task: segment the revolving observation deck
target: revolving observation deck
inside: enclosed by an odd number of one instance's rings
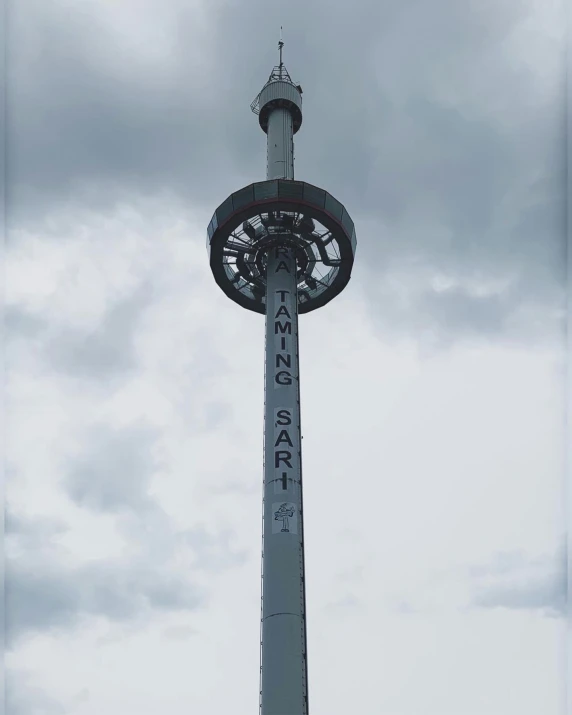
[[[264,314],[266,310],[266,261],[268,248],[278,245],[295,249],[297,264],[298,292],[298,308],[300,313],[306,313],[325,305],[342,291],[350,279],[356,247],[354,223],[343,205],[327,192],[308,183],[286,179],[275,179],[252,184],[232,194],[216,209],[207,231],[207,246],[214,278],[226,295],[245,308]]]

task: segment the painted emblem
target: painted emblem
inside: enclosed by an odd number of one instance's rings
[[[294,516],[296,508],[294,504],[290,503],[282,503],[279,508],[279,509],[274,512],[274,517],[275,521],[282,521],[282,527],[280,531],[290,533],[290,519]],[[294,533],[296,533],[294,529]]]

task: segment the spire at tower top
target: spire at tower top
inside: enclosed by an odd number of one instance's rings
[[[279,55],[279,64],[273,68],[273,70],[270,76],[269,81],[283,80],[292,83],[292,81],[283,61],[283,49],[284,45],[283,36],[283,28],[284,27],[280,26],[280,38],[278,43]]]
[[[279,66],[280,78],[282,78],[283,62],[283,58],[282,54],[284,43],[282,37],[282,25],[280,28],[280,39],[278,44],[279,52]]]
[[[280,28],[280,39],[278,43],[279,55],[279,64],[273,68],[268,81],[269,82],[281,80],[294,84],[283,61],[283,52],[284,42],[282,36],[282,25]]]
[[[260,93],[256,97],[251,104],[251,109],[255,114],[259,114],[260,110],[260,97],[265,88],[270,84],[276,82],[284,82],[292,85],[298,94],[298,100],[294,103],[301,107],[301,101],[300,96],[302,93],[302,89],[300,85],[293,82],[283,62],[283,52],[284,42],[282,36],[282,25],[280,28],[280,38],[278,43],[279,55],[279,64],[273,67],[272,71],[268,79]]]

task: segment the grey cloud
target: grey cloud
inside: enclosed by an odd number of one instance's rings
[[[475,297],[469,295],[464,291],[458,288],[440,293],[433,292],[425,295],[424,308],[427,313],[439,315],[442,323],[447,333],[464,332],[464,328],[469,325],[476,331],[482,330],[488,333],[492,332],[496,333],[500,332],[506,317],[501,309],[503,301],[502,296]]]
[[[46,337],[50,331],[44,316],[35,314],[19,305],[13,304],[4,307],[4,338],[6,371],[8,380],[15,369],[22,370],[28,364],[35,361],[39,355],[43,357],[45,351]]]
[[[46,693],[42,688],[35,684],[33,678],[25,671],[8,668],[5,677],[5,706],[7,715],[66,715],[69,711],[65,706]]]
[[[209,485],[208,490],[211,493],[216,495],[225,494],[225,495],[234,494],[241,496],[248,496],[261,493],[262,486],[259,479],[258,479],[247,482],[244,482],[232,480],[222,481],[224,482]]]
[[[26,0],[11,7],[9,42],[9,129],[11,140],[9,163],[12,209],[18,213],[21,201],[29,210],[53,208],[54,202],[66,202],[71,197],[98,203],[100,197],[107,204],[133,189],[142,194],[174,189],[181,197],[206,198],[205,187],[234,169],[232,153],[219,145],[226,137],[225,116],[213,102],[212,93],[201,92],[200,100],[189,76],[189,56],[185,33],[188,25],[195,44],[198,40],[192,29],[196,18],[180,3],[174,4],[178,17],[172,28],[171,47],[177,59],[175,66],[162,72],[140,69],[123,50],[120,40],[93,6],[75,10],[62,3],[46,4]]]
[[[192,424],[194,428],[208,431],[216,429],[228,422],[232,412],[230,404],[212,396],[216,389],[219,376],[227,373],[231,366],[233,348],[223,351],[215,344],[211,330],[201,328],[192,332],[192,342],[186,356],[185,372],[186,378],[184,382],[180,384],[180,392],[176,402],[177,408],[181,416],[188,424]]]
[[[93,561],[71,566],[64,552],[49,542],[49,535],[54,532],[52,525],[47,524],[42,528],[33,520],[20,516],[11,518],[11,530],[7,536],[9,557],[6,566],[6,631],[8,644],[12,645],[25,635],[36,631],[55,630],[73,627],[92,617],[99,616],[118,622],[144,618],[154,611],[190,610],[198,608],[204,600],[204,592],[192,579],[191,575],[172,568],[167,558],[163,561],[155,559],[148,543],[140,542],[138,555],[129,559],[121,558]],[[174,551],[171,543],[169,556]],[[161,539],[161,533],[152,537]],[[42,549],[36,548],[40,540]]]
[[[234,546],[235,534],[232,530],[222,530],[214,534],[201,527],[181,531],[176,534],[176,538],[181,543],[191,547],[194,557],[193,563],[195,568],[208,572],[214,572],[230,568],[245,563],[248,553],[244,550],[239,550]]]
[[[225,175],[260,177],[263,171],[264,142],[247,107],[276,61],[275,45],[267,30],[279,26],[281,11],[258,0],[251,0],[247,13],[241,3],[212,4],[207,39],[195,36],[196,19],[183,3],[172,0],[160,13],[173,18],[171,39],[174,61],[168,68],[140,69],[92,6],[89,14],[55,2],[49,7],[32,0],[24,0],[12,9],[10,40],[11,137],[10,180],[17,205],[24,187],[36,198],[78,191],[85,182],[108,182],[111,199],[122,185],[142,192],[168,188],[197,203],[224,200]],[[509,185],[511,166],[500,160],[519,158],[516,146],[499,133],[496,123],[465,118],[459,109],[444,106],[428,96],[415,80],[420,63],[454,58],[467,66],[485,53],[495,53],[509,78],[521,80],[508,70],[500,42],[526,11],[526,4],[509,13],[491,4],[478,14],[486,32],[476,30],[473,14],[451,10],[450,3],[442,1],[412,13],[393,1],[384,5],[362,0],[358,8],[297,1],[290,4],[287,51],[291,69],[307,89],[308,129],[298,137],[305,172],[319,166],[317,180],[330,178],[331,189],[350,205],[370,213],[393,214],[400,203],[402,214],[429,191],[447,199],[443,205],[478,223],[489,214],[481,208],[486,197],[493,195],[499,182]],[[213,92],[194,87],[186,36],[202,44],[203,73],[212,81]],[[407,102],[404,109],[396,101],[396,89],[383,83],[395,74],[397,64]],[[378,170],[373,160],[380,141],[385,166]],[[244,37],[268,38],[268,44],[244,41]],[[383,56],[388,40],[395,56]],[[360,36],[360,43],[347,44],[350,36]],[[396,45],[394,31],[405,29]],[[426,31],[428,21],[434,26],[432,34]],[[228,72],[231,65],[243,71]],[[28,19],[36,18],[32,30]]]
[[[222,529],[213,534],[202,526],[178,531],[174,529],[168,516],[154,498],[149,494],[151,479],[159,463],[154,453],[159,443],[159,432],[144,425],[135,425],[118,430],[99,424],[90,430],[83,449],[69,466],[64,485],[67,494],[78,505],[96,512],[111,513],[121,516],[118,526],[130,541],[146,546],[159,560],[167,560],[174,549],[182,548],[187,551],[194,570],[216,571],[228,568],[244,561],[246,554],[234,547],[234,532]]]
[[[359,605],[360,601],[352,594],[348,593],[330,602],[327,602],[324,607],[329,610],[336,610],[340,618],[342,616],[341,612],[349,609],[353,609]]]
[[[88,441],[81,453],[70,466],[64,484],[67,493],[78,505],[99,511],[117,512],[127,510],[148,509],[152,503],[148,493],[151,478],[156,467],[156,463],[153,451],[159,433],[146,425],[137,425],[118,430],[106,425],[100,425],[91,428]]]
[[[455,332],[527,340],[539,338],[538,324],[551,322],[541,336],[560,334],[552,315],[561,308],[564,285],[565,168],[564,143],[563,44],[554,38],[553,75],[541,83],[532,68],[510,55],[505,39],[533,9],[534,3],[467,3],[454,7],[446,0],[427,4],[379,3],[368,0],[349,5],[293,0],[288,10],[286,58],[290,71],[305,89],[305,125],[296,139],[297,177],[326,186],[347,206],[357,222],[361,271],[355,273],[367,286],[374,320],[385,330],[417,331],[419,323],[447,339]],[[205,31],[197,38],[195,16],[178,0],[161,7],[161,19],[169,18],[172,60],[140,68],[92,5],[90,15],[66,7],[23,0],[11,9],[10,60],[9,173],[13,222],[23,223],[63,202],[77,202],[103,208],[132,194],[173,194],[185,205],[205,206],[205,220],[230,191],[264,175],[264,139],[247,107],[277,58],[270,30],[284,22],[281,9],[256,0],[243,3],[209,3]],[[411,292],[408,310],[403,311],[388,283],[394,264],[411,259],[463,281],[475,271],[487,278],[512,278],[512,286],[499,296],[471,297],[463,288],[436,296],[432,289]],[[198,85],[191,49],[198,47],[203,65]],[[542,317],[528,328],[531,305]],[[555,27],[564,8],[555,5],[551,12]],[[108,359],[94,351],[91,363]]]
[[[56,537],[66,530],[63,523],[49,519],[31,519],[10,509],[7,514],[6,622],[8,642],[12,646],[27,634],[77,627],[94,617],[102,617],[118,624],[144,621],[157,611],[188,611],[200,607],[205,600],[205,590],[197,584],[201,574],[218,572],[244,562],[246,554],[234,547],[234,535],[230,532],[210,532],[201,526],[181,531],[175,530],[168,516],[149,494],[150,481],[157,466],[154,451],[160,434],[145,424],[137,424],[118,430],[106,425],[96,425],[90,429],[81,450],[71,462],[64,480],[66,494],[79,506],[97,513],[113,514],[124,539],[135,548],[135,555],[72,564]]]
[[[473,572],[473,605],[482,608],[501,608],[519,610],[536,611],[550,617],[560,617],[564,615],[568,604],[568,565],[565,552],[561,549],[556,556],[536,559],[529,559],[522,555],[514,555],[503,562],[499,561],[489,567],[483,567]]]
[[[524,579],[519,583],[510,583],[483,590],[475,599],[475,604],[484,608],[503,608],[519,610],[531,610],[538,611],[550,616],[560,616],[564,615],[566,603],[566,589],[565,580],[562,574],[546,574],[542,576]]]
[[[52,334],[45,345],[46,355],[52,368],[68,376],[92,379],[106,379],[123,376],[134,368],[137,363],[134,340],[139,322],[146,307],[153,302],[154,294],[150,281],[145,281],[139,288],[126,297],[112,304],[97,329],[91,332],[67,328]]]
[[[388,600],[392,608],[403,615],[414,614],[425,615],[442,608],[479,609],[502,609],[535,612],[545,617],[562,618],[570,607],[568,583],[570,569],[565,548],[561,548],[553,553],[533,557],[521,551],[497,552],[490,561],[457,566],[433,573],[421,589],[417,588],[415,596],[407,594],[396,595]]]
[[[71,627],[90,617],[101,616],[113,621],[122,621],[140,617],[150,610],[177,610],[194,609],[201,605],[203,597],[197,587],[159,567],[130,561],[96,562],[77,568],[66,568],[52,564],[26,566],[17,559],[7,565],[6,598],[7,641],[12,644],[25,633],[42,630],[53,630]]]
[[[71,565],[64,550],[49,541],[49,535],[54,531],[50,524],[42,531],[33,521],[20,516],[8,536],[8,557],[6,567],[6,633],[8,646],[12,648],[25,637],[38,632],[55,632],[81,626],[97,616],[119,625],[138,623],[142,625],[156,612],[179,612],[196,610],[206,602],[205,587],[198,585],[198,576],[231,568],[244,562],[246,554],[233,547],[234,536],[231,532],[210,533],[201,527],[180,532],[173,531],[168,519],[149,518],[149,513],[131,517],[123,526],[122,532],[137,549],[135,557],[97,560]]]
[[[408,616],[417,615],[421,610],[412,605],[409,601],[405,600],[399,600],[393,606],[396,612],[402,615]]]
[[[96,327],[88,329],[54,326],[44,312],[32,313],[16,304],[6,307],[5,322],[7,342],[7,365],[9,373],[32,359],[39,359],[52,370],[66,378],[85,379],[101,384],[113,383],[122,380],[136,369],[138,360],[135,344],[138,328],[147,308],[158,296],[151,280],[144,280],[137,288],[126,296],[116,299],[111,298],[109,307]]]
[[[470,578],[477,579],[481,579],[490,576],[497,577],[501,577],[513,571],[523,567],[528,561],[525,553],[519,550],[517,551],[500,551],[496,553],[491,561],[487,563],[473,564],[464,569],[468,574]]]
[[[529,298],[524,295],[519,287],[507,288],[496,293],[477,295],[462,287],[457,287],[441,292],[433,290],[421,293],[418,298],[416,316],[410,319],[410,323],[417,322],[421,330],[423,318],[442,343],[450,343],[454,340],[479,334],[519,342],[533,339],[554,341],[562,338],[564,334],[564,325],[563,296],[554,295],[542,309]]]
[[[422,281],[415,287],[410,285],[397,291],[392,287],[391,282],[380,279],[379,283],[369,283],[365,292],[370,310],[370,320],[375,329],[388,336],[413,336],[424,351],[449,349],[453,344],[465,341],[485,339],[520,345],[541,344],[551,344],[558,350],[564,350],[564,340],[566,315],[564,307],[565,295],[561,292],[536,299],[516,288],[507,288],[495,293],[477,296],[466,286],[458,285],[444,291],[438,291]]]
[[[35,549],[41,548],[42,544],[49,542],[50,539],[65,532],[67,528],[64,522],[57,519],[42,517],[36,517],[32,520],[27,519],[13,510],[8,503],[5,513],[4,524],[5,535],[11,537],[13,536],[19,539],[21,544],[28,548]]]
[[[169,640],[175,641],[182,640],[186,641],[190,638],[198,633],[198,631],[190,626],[180,625],[175,625],[164,629],[163,633],[163,637]]]
[[[4,328],[9,341],[18,338],[30,339],[35,337],[45,329],[45,324],[41,317],[28,312],[18,305],[6,305],[3,312],[4,322]]]
[[[230,412],[229,404],[218,401],[210,401],[205,407],[203,413],[203,421],[204,427],[208,430],[214,430],[218,428],[229,418]]]

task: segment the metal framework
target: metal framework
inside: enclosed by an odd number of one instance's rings
[[[355,226],[344,206],[326,191],[310,184],[294,180],[293,137],[302,124],[301,86],[294,84],[282,61],[283,40],[279,43],[280,61],[251,106],[267,136],[267,179],[235,191],[216,210],[207,229],[207,244],[213,276],[225,294],[241,306],[266,315],[263,522],[261,621],[260,715],[308,715],[308,683],[302,477],[298,316],[323,306],[341,292],[350,279],[356,247]]]

